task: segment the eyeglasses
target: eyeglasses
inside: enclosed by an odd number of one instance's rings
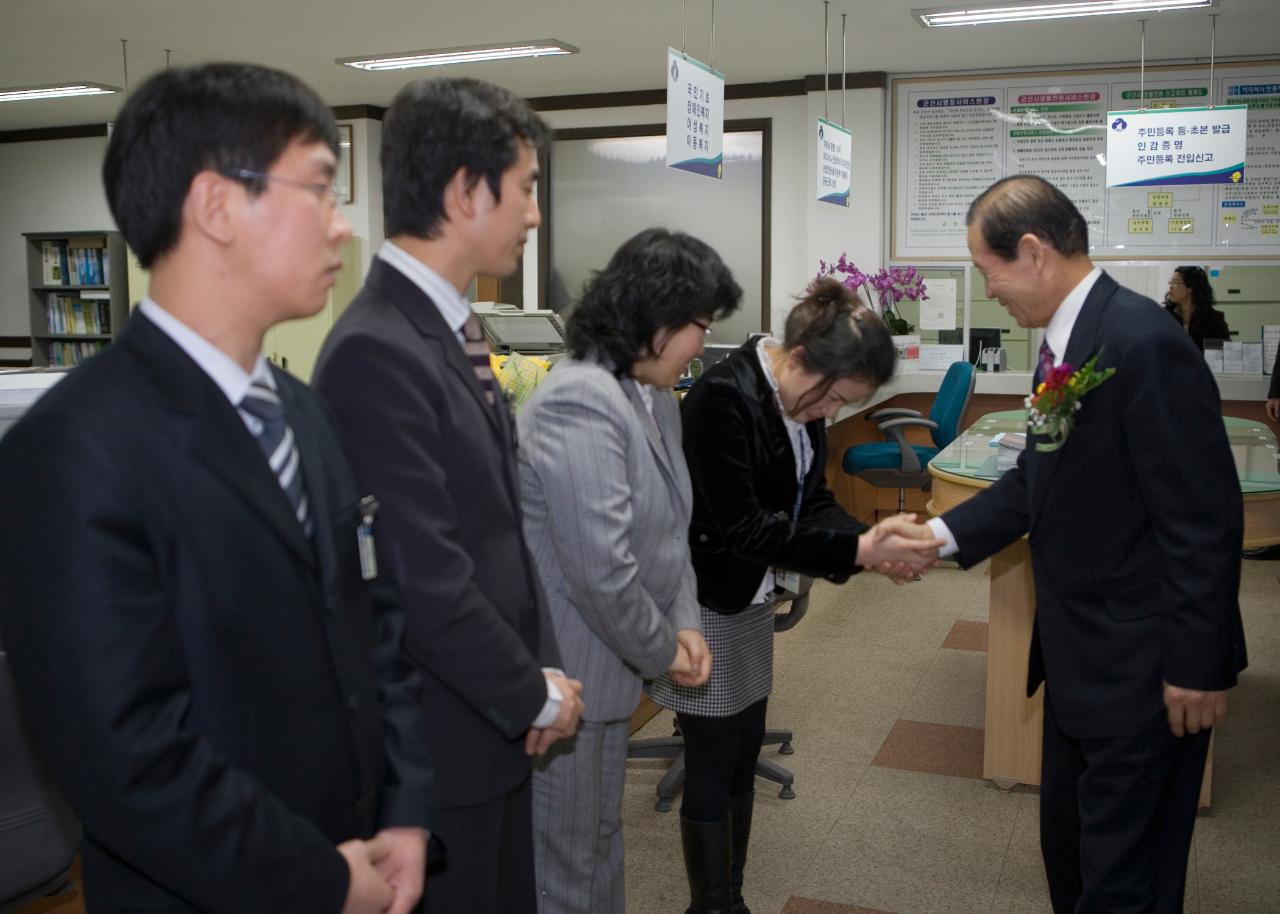
[[[314,194],[321,203],[328,206],[335,207],[341,202],[339,190],[331,184],[302,181],[282,176],[242,168],[234,171],[229,177],[263,181],[275,181],[291,186],[306,190]]]
[[[1183,286],[1186,284],[1180,279],[1175,278],[1169,280],[1168,285],[1172,287],[1173,286]]]
[[[705,321],[698,319],[693,319],[689,322],[703,331],[704,335],[709,336],[712,331],[712,325],[710,321]]]

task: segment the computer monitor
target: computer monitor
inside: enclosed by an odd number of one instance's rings
[[[565,346],[563,326],[558,316],[549,311],[505,311],[489,313],[476,313],[494,347],[527,354],[542,354],[562,351]]]
[[[968,358],[971,363],[977,365],[979,361],[981,350],[988,348],[1001,348],[1002,328],[970,328]],[[962,331],[958,329],[938,330],[938,343],[943,344],[959,345],[962,341]]]

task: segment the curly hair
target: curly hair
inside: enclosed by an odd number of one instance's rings
[[[1189,265],[1176,267],[1174,272],[1178,274],[1190,292],[1192,304],[1195,310],[1207,311],[1214,310],[1216,303],[1216,297],[1206,272],[1202,267]]]
[[[609,363],[618,378],[629,374],[635,362],[650,354],[655,333],[664,328],[678,329],[699,318],[718,321],[737,310],[743,291],[717,253],[709,245],[689,235],[660,228],[649,228],[630,238],[614,253],[604,270],[595,274],[586,284],[580,301],[566,324],[566,350],[577,359],[593,356]]]

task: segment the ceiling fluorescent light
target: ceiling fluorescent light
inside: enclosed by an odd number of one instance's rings
[[[80,82],[38,86],[22,87],[7,89],[0,89],[0,102],[6,102],[110,94],[120,91],[119,88],[95,83]]]
[[[339,58],[335,62],[346,66],[369,71],[382,71],[496,60],[559,56],[579,53],[578,48],[557,39],[543,39],[487,45],[369,55],[359,57]]]
[[[997,5],[973,8],[937,8],[913,10],[912,14],[926,27],[945,27],[1109,15],[1202,9],[1216,6],[1219,0],[1075,0],[1075,2],[1057,2],[1027,3],[1016,5]]]

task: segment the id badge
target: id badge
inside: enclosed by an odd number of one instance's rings
[[[798,572],[776,568],[774,570],[776,588],[793,594],[799,592],[801,575]]]
[[[361,522],[357,529],[357,544],[362,580],[369,581],[375,579],[378,573],[375,542],[373,532],[374,519],[380,503],[372,495],[361,498],[360,505]]]

